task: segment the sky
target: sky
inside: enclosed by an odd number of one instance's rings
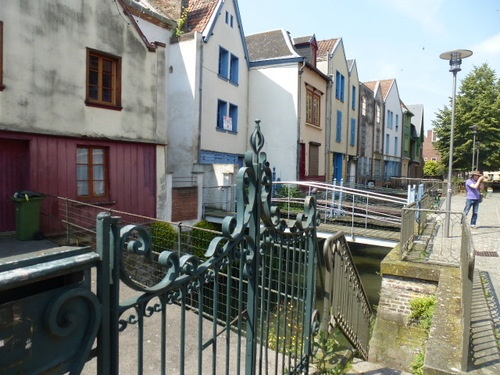
[[[457,93],[461,82],[477,66],[487,63],[500,76],[500,0],[304,0],[238,0],[245,36],[277,29],[286,29],[293,38],[315,34],[317,40],[321,40],[342,37],[347,59],[356,59],[360,82],[396,78],[400,97],[405,104],[424,104],[424,127],[431,130],[436,111],[449,104],[453,91],[453,75],[449,70],[449,62],[439,58],[440,53],[460,49],[472,50],[473,56],[462,60],[461,71],[457,73]]]

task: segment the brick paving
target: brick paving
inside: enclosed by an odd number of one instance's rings
[[[475,261],[475,272],[472,303],[471,330],[471,349],[469,365],[469,373],[478,375],[483,374],[487,375],[500,374],[500,352],[499,348],[500,338],[500,306],[499,302],[500,286],[500,192],[495,192],[484,198],[479,208],[478,215],[477,228],[472,230],[473,242],[476,254]],[[452,211],[462,211],[465,206],[465,195],[457,195],[452,197],[451,207]],[[470,223],[470,212],[467,221]]]

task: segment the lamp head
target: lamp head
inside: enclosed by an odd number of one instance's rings
[[[446,52],[441,54],[440,57],[441,59],[448,60],[450,65],[450,72],[456,73],[457,72],[461,70],[460,66],[462,62],[462,59],[466,58],[472,55],[473,53],[472,51],[468,50],[454,50],[452,51]]]

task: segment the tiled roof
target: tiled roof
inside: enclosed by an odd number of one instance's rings
[[[371,81],[367,82],[363,82],[364,85],[368,87],[371,91],[375,92],[375,91],[378,81]]]
[[[285,30],[281,29],[247,36],[246,38],[247,46],[250,58],[250,61],[254,61],[271,60],[280,58],[295,57],[300,57],[292,46],[289,34]]]
[[[379,84],[382,92],[383,100],[385,101],[390,90],[392,86],[395,81],[395,79],[388,79],[386,80],[364,82],[365,85],[375,92],[376,85]]]
[[[380,82],[383,98],[385,102],[386,99],[391,87],[393,84],[395,80],[393,79],[390,79],[386,80],[381,80]]]
[[[188,32],[195,31],[202,33],[205,29],[213,14],[220,0],[189,0],[189,8],[187,24],[186,28]]]
[[[314,38],[314,36],[305,36],[301,37],[293,38],[293,41],[294,45],[307,43],[311,43],[311,42]]]
[[[339,42],[340,38],[333,38],[331,39],[318,41],[318,56],[324,56],[329,54],[332,53],[337,43]]]

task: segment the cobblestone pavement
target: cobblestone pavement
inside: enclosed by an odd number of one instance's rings
[[[476,253],[475,262],[475,277],[473,291],[471,326],[471,353],[469,367],[469,372],[473,374],[500,374],[500,352],[498,347],[500,338],[500,306],[499,302],[500,286],[500,192],[496,192],[484,198],[479,208],[478,215],[477,228],[472,230],[473,242]],[[465,195],[452,196],[451,211],[462,211],[465,206]],[[469,213],[468,221],[470,222],[471,213]],[[485,288],[486,293],[482,292]]]

